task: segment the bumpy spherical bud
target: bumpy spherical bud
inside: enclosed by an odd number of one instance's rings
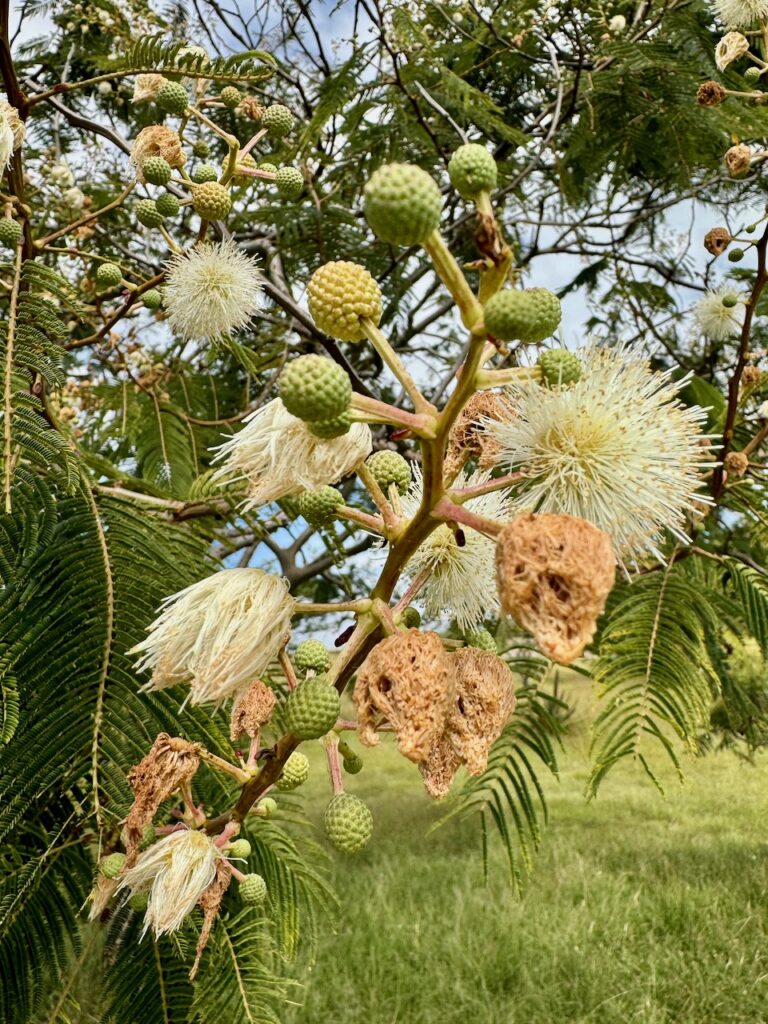
[[[14,247],[21,241],[23,234],[23,229],[20,223],[8,217],[2,217],[0,220],[0,244],[10,247]]]
[[[226,217],[231,210],[232,202],[228,189],[219,183],[211,181],[194,187],[193,194],[193,208],[200,217],[206,220],[216,220]]]
[[[484,308],[485,325],[489,334],[498,339],[506,341],[518,340],[524,343],[537,343],[552,335],[560,322],[562,314],[560,301],[551,291],[541,288],[529,289],[505,289],[498,292],[488,300]]]
[[[358,774],[364,766],[362,759],[357,754],[352,754],[343,759],[342,764],[344,771],[352,775]]]
[[[126,859],[125,854],[117,852],[109,855],[101,859],[99,863],[99,871],[106,879],[114,879],[120,874],[124,866]]]
[[[134,210],[137,221],[144,226],[152,228],[159,227],[164,221],[164,216],[158,209],[155,201],[150,199],[142,199],[137,202]]]
[[[308,639],[299,644],[294,654],[294,663],[302,673],[311,670],[317,672],[326,672],[330,664],[330,656],[328,650],[322,642],[316,639]]]
[[[327,485],[313,491],[305,491],[298,497],[298,511],[313,528],[317,529],[327,526],[333,521],[335,510],[345,502],[340,492],[334,487]],[[307,643],[315,643],[315,641],[307,641]]]
[[[216,168],[209,163],[204,163],[197,166],[192,172],[191,177],[193,182],[200,184],[217,181],[218,177],[218,172]]]
[[[711,254],[717,256],[726,250],[732,239],[730,231],[724,227],[717,227],[712,229],[705,235],[704,244],[706,250]]]
[[[203,140],[196,140],[192,147],[192,152],[195,157],[203,159],[209,155],[210,149],[208,143]]]
[[[249,152],[244,155],[238,156],[235,173],[232,177],[231,181],[237,187],[246,187],[253,184],[256,179],[252,176],[241,171],[244,168],[255,170],[257,166],[256,160]]]
[[[156,102],[159,108],[167,113],[179,116],[184,114],[188,105],[188,96],[186,88],[179,82],[175,82],[167,81],[160,89],[156,97]]]
[[[262,127],[267,128],[271,137],[282,138],[290,132],[294,124],[295,119],[289,108],[282,104],[275,104],[266,108],[263,113],[261,121]]]
[[[162,157],[156,156],[147,158],[142,165],[142,172],[146,181],[155,185],[165,185],[170,179],[172,175],[172,170],[169,163]]]
[[[240,91],[235,86],[227,86],[220,92],[220,100],[228,109],[234,109],[240,103],[241,97]]]
[[[364,209],[366,218],[372,230],[382,240],[394,244],[406,246],[423,243],[439,225],[442,203],[440,189],[434,180],[422,169],[413,165],[395,163],[381,166],[371,177],[364,188]]]
[[[352,794],[341,793],[334,796],[326,809],[324,820],[326,835],[333,846],[341,852],[352,854],[360,851],[369,843],[373,829],[373,820],[371,812],[364,802]]]
[[[262,876],[256,873],[252,873],[244,876],[239,885],[239,893],[244,903],[251,905],[256,905],[261,904],[266,900],[267,894],[267,888],[266,883]]]
[[[123,275],[120,267],[116,264],[107,262],[98,266],[96,270],[95,277],[97,284],[101,287],[115,287],[121,283]]]
[[[157,837],[156,831],[153,825],[150,823],[143,829],[142,836],[139,847],[140,851],[144,850],[154,843]]]
[[[361,318],[366,318],[378,325],[382,314],[381,291],[376,281],[364,267],[348,261],[332,261],[321,266],[315,271],[310,279],[307,290],[309,311],[319,329],[340,340],[354,342],[363,340],[366,336],[360,325]]]
[[[152,310],[158,309],[162,304],[162,296],[160,291],[156,289],[150,289],[142,295],[142,302],[145,308]]]
[[[320,439],[326,440],[342,436],[348,432],[352,423],[351,411],[347,410],[338,416],[323,420],[311,421],[307,421],[307,427],[313,435]]]
[[[138,893],[131,896],[128,901],[128,906],[134,913],[142,913],[146,911],[148,904],[148,894],[144,893]]]
[[[265,797],[259,801],[257,808],[267,820],[275,817],[278,809],[277,803],[272,797]]]
[[[289,413],[305,421],[324,421],[339,416],[348,409],[352,395],[351,381],[345,370],[330,359],[317,355],[304,355],[290,362],[282,372],[279,383],[279,396]]]
[[[367,468],[386,495],[391,484],[394,484],[401,495],[407,492],[411,484],[411,471],[408,462],[398,453],[386,450],[382,450],[373,454],[366,462]]]
[[[164,217],[174,217],[179,213],[180,207],[180,203],[176,196],[169,193],[164,193],[155,200],[156,209]]]
[[[230,858],[245,859],[251,854],[251,845],[247,839],[243,838],[238,838],[229,844],[226,850],[226,856]]]
[[[258,168],[263,171],[273,174],[276,174],[278,169],[276,165],[268,161],[264,161],[258,164]]]
[[[340,698],[336,689],[322,676],[309,678],[300,684],[289,694],[285,708],[285,719],[288,729],[302,740],[314,739],[325,735],[335,724],[340,714]]]
[[[421,623],[421,616],[418,610],[412,606],[408,606],[403,611],[400,618],[403,626],[408,629],[417,628]]]
[[[746,69],[743,74],[743,77],[752,85],[758,82],[761,76],[761,68],[753,66]]]
[[[539,356],[537,363],[542,371],[544,383],[551,387],[559,386],[564,387],[575,383],[580,379],[582,369],[581,362],[576,354],[564,349],[547,350]]]
[[[294,751],[287,760],[283,768],[282,774],[276,782],[275,786],[278,790],[285,791],[293,790],[303,784],[307,779],[309,775],[309,762],[306,756],[298,751]]]
[[[726,258],[731,262],[739,262],[743,259],[744,255],[744,250],[737,247],[730,250]]]
[[[452,156],[448,166],[449,177],[454,187],[464,199],[473,199],[482,191],[490,192],[497,187],[497,167],[495,159],[485,147],[476,143],[468,143],[459,147]]]
[[[497,643],[491,633],[486,628],[479,628],[474,630],[469,630],[465,632],[465,639],[467,646],[472,647],[495,654],[498,653]]]
[[[293,200],[299,197],[304,189],[304,179],[302,173],[296,168],[289,166],[283,166],[278,169],[276,173],[275,182],[278,192],[283,199]]]

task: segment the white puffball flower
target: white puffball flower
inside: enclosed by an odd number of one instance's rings
[[[243,507],[247,510],[289,496],[335,483],[354,471],[372,450],[372,434],[366,423],[353,423],[347,433],[335,438],[321,439],[314,436],[304,422],[289,413],[278,397],[244,418],[244,428],[219,447],[213,462],[224,462],[213,478],[217,482],[245,480],[248,485],[248,497]]]
[[[742,328],[747,295],[734,286],[727,284],[715,289],[710,290],[693,306],[693,317],[697,326],[702,333],[713,340],[722,341],[738,336]]]
[[[127,869],[120,880],[117,891],[128,889],[132,895],[149,894],[142,936],[151,928],[156,938],[178,929],[186,918],[194,909],[202,895],[215,879],[217,862],[224,855],[204,832],[187,829],[173,832],[159,839],[141,854],[134,865]]]
[[[754,27],[759,22],[768,19],[768,0],[714,0],[713,9],[727,29],[745,29]]]
[[[592,347],[578,353],[582,363],[581,380],[566,388],[545,388],[532,381],[522,381],[508,388],[509,397],[517,415],[506,422],[483,419],[487,434],[501,447],[496,463],[525,474],[526,478],[514,500],[514,514],[528,512],[565,514],[583,519],[610,535],[618,562],[645,552],[662,558],[658,544],[665,529],[685,541],[686,512],[707,500],[701,493],[704,463],[711,465],[711,456],[702,442],[701,425],[707,416],[703,408],[684,406],[676,396],[689,379],[672,380],[671,371],[655,372],[644,359],[622,345],[611,349]]]
[[[82,190],[74,186],[64,191],[62,195],[62,200],[65,205],[74,210],[79,210],[83,208],[86,197]]]
[[[194,704],[209,702],[217,704],[238,694],[264,673],[285,643],[295,606],[285,580],[255,568],[232,568],[222,570],[165,599],[158,617],[148,628],[149,635],[127,653],[141,655],[135,666],[138,671],[149,669],[152,674],[146,689],[160,690],[176,684],[187,684],[190,688],[188,700]]]
[[[496,542],[462,523],[463,545],[458,544],[454,530],[447,524],[441,524],[422,543],[406,565],[405,575],[413,579],[425,570],[431,573],[417,596],[423,601],[427,616],[436,617],[446,614],[453,617],[463,631],[476,627],[483,619],[497,615],[499,608],[495,571]],[[463,505],[470,511],[504,525],[511,517],[511,502],[500,489],[469,499]],[[409,492],[400,499],[404,515],[411,519],[418,514],[423,495],[423,477],[419,468],[414,466],[414,479]],[[461,472],[451,486],[458,489],[487,483],[491,473],[479,472],[469,475]]]
[[[609,31],[615,34],[623,32],[626,28],[626,18],[622,15],[615,15],[610,20],[608,24]]]
[[[183,254],[176,254],[167,265],[164,301],[171,327],[178,335],[187,340],[221,337],[247,325],[254,313],[262,308],[262,278],[255,261],[237,248],[230,238],[217,243],[200,243]]]

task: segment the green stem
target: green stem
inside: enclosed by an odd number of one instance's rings
[[[436,409],[423,395],[417,385],[388,340],[373,321],[364,317],[360,322],[362,328],[370,342],[405,390],[413,403],[415,412],[428,415],[436,413]]]
[[[431,259],[436,272],[445,285],[459,308],[462,321],[469,330],[482,318],[482,306],[472,291],[461,268],[448,248],[439,231],[435,229],[423,244]]]

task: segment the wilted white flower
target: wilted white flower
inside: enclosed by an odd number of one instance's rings
[[[112,84],[108,81],[105,81],[98,84],[98,91],[100,95],[104,97],[111,96],[113,92]]]
[[[413,579],[427,569],[431,573],[419,593],[428,615],[435,617],[445,614],[453,616],[462,630],[469,629],[498,612],[499,605],[495,577],[495,541],[466,526],[461,526],[464,544],[460,545],[453,530],[446,524],[440,524],[419,547],[406,566],[406,574]],[[463,504],[468,510],[500,523],[506,523],[510,517],[510,502],[502,491],[494,491],[468,500]],[[403,514],[412,519],[419,511],[423,494],[423,479],[419,469],[415,466],[413,483],[409,491],[401,500]],[[468,476],[461,472],[452,487],[461,488],[483,484],[490,478],[490,473],[478,472]]]
[[[134,84],[134,89],[132,99],[133,103],[145,102],[155,100],[162,87],[167,81],[163,75],[155,73],[137,75]]]
[[[52,184],[58,185],[63,188],[72,186],[74,182],[74,178],[70,168],[66,162],[61,161],[51,167],[48,173],[48,177]]]
[[[0,169],[4,169],[9,165],[13,152],[21,146],[25,136],[25,124],[19,117],[17,109],[4,99],[0,99]]]
[[[715,12],[727,28],[751,28],[759,21],[768,18],[768,0],[714,0],[713,7]]]
[[[622,15],[615,15],[610,20],[608,24],[609,31],[616,34],[623,32],[626,27],[626,18]]]
[[[177,684],[190,684],[189,698],[193,704],[208,702],[219,703],[242,690],[264,673],[285,642],[295,605],[284,580],[256,568],[232,568],[217,572],[164,600],[159,617],[148,627],[149,636],[127,653],[141,655],[136,665],[136,670],[151,669],[152,677],[146,687],[157,690]]]
[[[84,193],[78,187],[74,186],[64,191],[61,198],[64,204],[74,210],[78,210],[82,208],[86,198]]]
[[[646,361],[623,346],[612,349],[589,348],[582,353],[582,378],[567,389],[544,389],[531,380],[514,385],[508,393],[518,415],[506,422],[486,421],[486,431],[502,448],[497,462],[525,472],[528,479],[515,501],[515,514],[529,511],[570,515],[584,519],[611,536],[618,560],[644,551],[660,556],[657,543],[664,528],[684,539],[685,511],[704,499],[699,494],[702,464],[708,460],[706,449],[701,444],[700,426],[706,413],[698,407],[684,407],[676,397],[686,378],[673,382],[670,371],[653,373]]]
[[[702,333],[713,340],[722,341],[739,335],[742,325],[747,295],[732,285],[726,284],[716,289],[710,290],[697,302],[693,309],[694,320]]]
[[[199,899],[215,878],[217,861],[224,856],[209,837],[200,831],[184,830],[173,832],[159,839],[141,854],[134,865],[126,870],[119,883],[117,891],[129,889],[132,894],[149,894],[142,937],[150,927],[156,937],[175,931],[194,909]]]
[[[215,480],[246,480],[249,487],[248,498],[244,508],[249,509],[302,491],[336,483],[354,470],[372,450],[372,437],[369,427],[362,423],[354,423],[345,435],[325,440],[315,437],[304,422],[288,413],[280,399],[274,399],[244,419],[245,427],[219,448],[214,461],[226,461],[214,476]]]
[[[749,50],[749,43],[746,37],[742,33],[736,32],[728,32],[718,43],[715,50],[715,56],[716,64],[719,70],[723,71],[734,61],[746,54]]]
[[[230,238],[217,243],[200,243],[184,254],[176,254],[167,266],[165,303],[171,328],[182,337],[188,339],[210,338],[228,334],[235,329],[244,327],[261,307],[262,292],[261,275],[254,260],[239,250]]]

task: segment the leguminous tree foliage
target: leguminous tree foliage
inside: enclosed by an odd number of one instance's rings
[[[3,1021],[280,1022],[308,958],[320,957],[336,900],[325,875],[329,848],[353,859],[376,839],[376,821],[354,789],[369,747],[391,741],[446,814],[477,819],[479,870],[490,842],[505,849],[512,886],[522,886],[547,815],[540,778],[557,770],[556,753],[569,713],[556,691],[560,665],[577,672],[598,697],[588,797],[621,761],[631,761],[657,785],[657,766],[727,744],[749,756],[768,737],[768,589],[766,303],[768,1],[540,4],[351,1],[337,5],[262,2],[225,9],[212,0],[161,8],[136,0],[0,6],[0,245],[0,1017]],[[322,835],[312,830],[301,800],[313,743],[328,762]]]

